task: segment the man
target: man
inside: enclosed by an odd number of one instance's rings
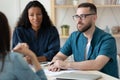
[[[58,71],[61,69],[69,69],[69,68],[81,70],[98,70],[102,72],[118,78],[118,70],[116,57],[117,55],[116,44],[115,40],[111,35],[107,33],[95,26],[95,24],[97,17],[97,10],[95,5],[91,3],[83,3],[79,5],[78,4],[78,8],[76,12],[76,15],[73,16],[73,18],[76,22],[77,23],[77,27],[78,31],[73,32],[64,45],[61,49],[53,59],[52,62],[54,62],[54,64],[50,65],[49,68],[50,71]],[[68,56],[72,55],[73,53],[74,59],[75,62],[64,61],[66,60]]]

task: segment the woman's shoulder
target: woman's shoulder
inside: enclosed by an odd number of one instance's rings
[[[15,26],[15,30],[21,30],[26,29],[24,27],[20,26],[16,27]]]
[[[55,30],[58,29],[54,26],[51,26],[47,29],[51,30]]]
[[[27,63],[23,58],[24,55],[21,54],[16,52],[12,52],[10,53],[10,57],[12,61],[13,62],[14,62],[15,67],[20,68],[18,69],[23,68],[27,69],[28,67]]]
[[[14,30],[14,32],[23,32],[24,30],[24,28],[22,27],[15,27]]]
[[[31,31],[29,30],[33,30],[30,28],[18,27],[17,26],[14,30],[14,32],[21,33],[25,33]]]
[[[52,26],[48,28],[48,30],[51,34],[52,33],[58,32],[57,28],[54,26]]]
[[[14,60],[15,60],[19,57],[20,57],[24,56],[16,52],[10,52],[9,54],[11,59]]]

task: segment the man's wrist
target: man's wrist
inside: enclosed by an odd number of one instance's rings
[[[67,62],[67,69],[70,68],[71,68],[71,62]]]
[[[57,57],[54,57],[52,61],[53,62],[55,62],[57,60],[63,60]]]

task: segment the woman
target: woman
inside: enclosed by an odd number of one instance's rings
[[[40,2],[36,1],[30,1],[25,8],[21,16],[13,33],[12,48],[13,48],[19,43],[25,43],[29,46],[30,50],[34,52],[38,58],[39,61],[51,61],[55,54],[59,51],[60,47],[60,43],[58,31],[57,30],[53,25],[44,7]]]
[[[1,11],[0,13],[0,80],[47,80],[46,76],[45,75],[43,70],[42,70],[38,60],[37,59],[36,55],[31,51],[29,50],[27,45],[25,43],[19,44],[13,49],[13,51],[17,51],[17,52],[10,52],[10,29],[7,18],[6,17]],[[32,64],[34,65],[36,72],[35,74],[30,68],[27,63],[23,58],[22,55],[28,56],[31,60],[32,58]],[[19,52],[22,54],[16,53],[18,52]]]

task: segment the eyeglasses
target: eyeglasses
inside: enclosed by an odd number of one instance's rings
[[[75,15],[73,17],[74,20],[80,20],[78,19],[84,20],[87,16],[94,15],[96,14],[94,13],[90,14],[87,14]]]

